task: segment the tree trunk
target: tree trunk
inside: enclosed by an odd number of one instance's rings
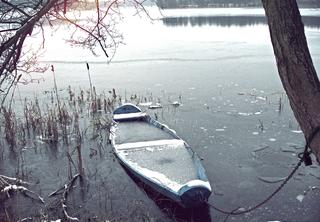
[[[296,0],[262,0],[268,22],[270,34],[280,78],[289,99],[291,107],[298,122],[306,138],[308,138],[316,128],[320,126],[320,85],[307,44],[303,24]],[[318,133],[310,145],[312,151],[316,156],[319,163],[320,158],[320,133]]]

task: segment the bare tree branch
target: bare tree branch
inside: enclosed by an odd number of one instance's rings
[[[93,1],[87,0],[39,0],[35,1],[27,0],[16,1],[0,0],[0,90],[4,91],[9,88],[14,78],[9,78],[14,71],[19,71],[19,74],[29,73],[33,71],[45,71],[47,67],[39,68],[37,64],[37,55],[28,56],[24,56],[32,53],[25,48],[25,41],[29,36],[39,34],[42,39],[41,47],[44,48],[45,44],[45,30],[50,27],[57,27],[61,25],[69,25],[73,29],[67,42],[73,45],[88,48],[95,55],[97,55],[96,50],[98,47],[109,62],[113,57],[116,51],[117,46],[122,43],[122,35],[116,30],[116,26],[120,19],[120,7],[130,5],[136,8],[137,14],[141,12],[145,13],[150,19],[151,17],[143,5],[144,1],[132,0],[110,0],[102,2],[98,0]],[[90,8],[84,14],[90,12],[89,16],[82,15],[82,10]],[[35,29],[38,33],[33,33]]]

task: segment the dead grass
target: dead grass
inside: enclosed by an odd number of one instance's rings
[[[28,165],[29,160],[25,160],[25,150],[33,148],[35,153],[40,152],[44,152],[43,147],[58,155],[63,155],[62,159],[67,161],[60,167],[65,168],[66,172],[64,181],[68,181],[76,175],[80,175],[83,184],[90,184],[87,175],[91,173],[85,163],[83,154],[90,150],[89,158],[105,158],[109,142],[109,131],[112,124],[111,114],[115,107],[124,102],[122,97],[117,94],[115,89],[98,94],[96,89],[93,85],[91,90],[82,89],[76,90],[69,86],[66,93],[60,92],[55,84],[53,92],[47,92],[45,98],[34,97],[33,99],[27,98],[22,101],[23,107],[19,109],[11,109],[11,104],[17,104],[14,97],[10,103],[0,108],[0,159],[8,158],[13,158],[15,162],[15,168],[12,172],[17,178],[21,178],[27,180],[34,177]],[[110,213],[110,218],[114,221],[129,221],[133,218],[149,221],[148,216],[145,210],[137,210],[144,207],[140,204],[132,204],[130,214],[126,213],[118,217]],[[125,102],[131,102],[135,104],[148,101],[159,101],[159,99],[152,98],[152,95],[146,96],[135,95],[129,95]],[[49,216],[46,208],[39,211],[38,218],[48,220]],[[0,219],[11,218],[16,218],[13,211],[6,211],[5,217],[1,217],[0,211]],[[62,209],[59,203],[55,209],[63,218]],[[84,144],[95,144],[86,148]],[[11,207],[12,208],[19,208],[19,204]],[[63,204],[71,204],[65,200]],[[72,205],[69,209],[74,213]],[[105,200],[111,205],[112,201]],[[60,171],[56,174],[60,177]]]

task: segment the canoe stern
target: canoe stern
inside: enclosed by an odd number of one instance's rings
[[[210,183],[205,181],[199,180],[192,180],[194,181],[190,181],[183,186],[178,192],[181,200],[181,205],[182,205],[187,208],[190,208],[198,206],[205,203],[208,199],[211,194],[211,188]]]

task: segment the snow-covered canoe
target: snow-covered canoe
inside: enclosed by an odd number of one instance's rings
[[[186,142],[181,139],[173,130],[153,119],[148,114],[144,113],[136,106],[132,104],[124,104],[116,109],[113,114],[113,118],[116,123],[111,129],[110,137],[115,154],[124,167],[145,183],[157,191],[175,201],[184,207],[194,207],[206,201],[211,193],[211,186],[206,176],[205,171],[198,157]]]

